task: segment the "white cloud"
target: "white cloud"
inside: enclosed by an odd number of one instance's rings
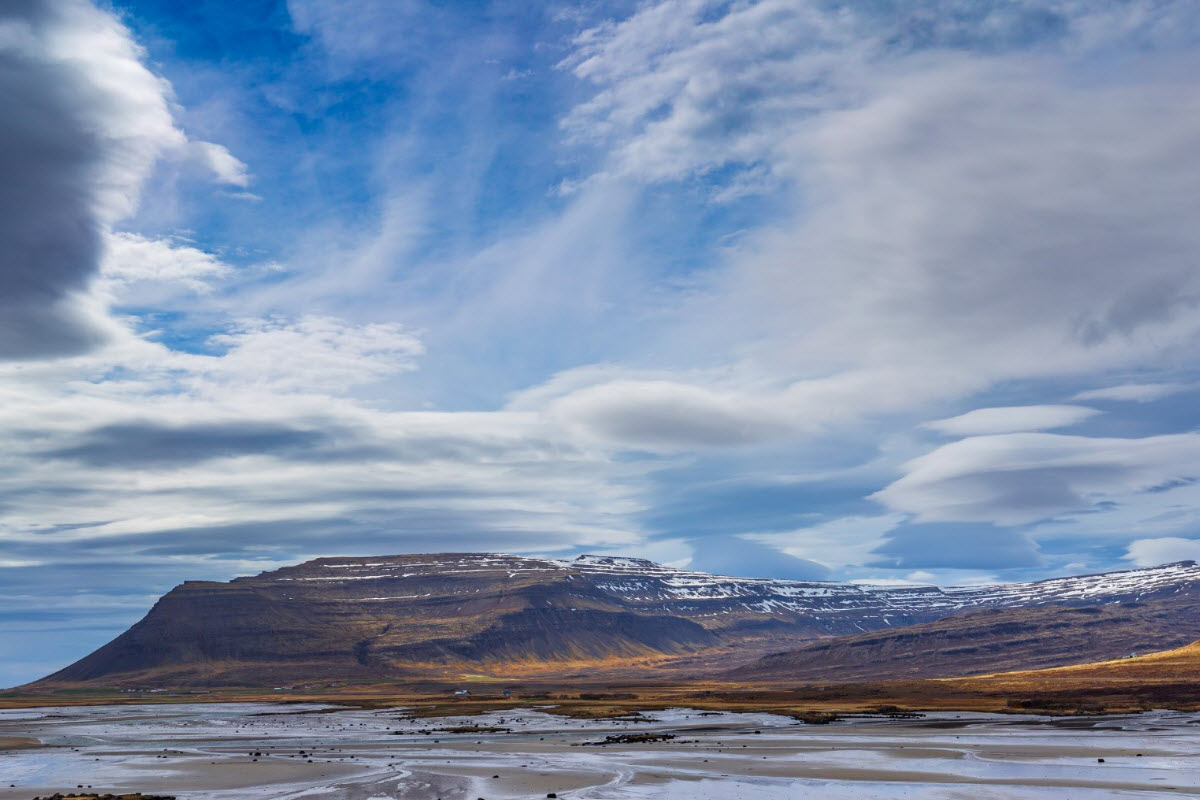
[[[1105,400],[1133,402],[1150,402],[1187,390],[1188,386],[1184,384],[1174,383],[1137,383],[1118,385],[1079,392],[1073,399],[1083,401]]]
[[[890,513],[876,516],[846,516],[785,532],[743,534],[746,538],[775,547],[785,553],[839,570],[852,566],[862,565],[875,560],[874,551],[885,542],[884,535],[906,520],[905,514]]]
[[[789,421],[760,399],[677,382],[644,380],[618,380],[580,389],[554,402],[548,410],[553,416],[611,443],[636,450],[685,450],[761,443],[794,433]]]
[[[1176,254],[1200,251],[1200,240],[1185,210],[1200,164],[1188,142],[1200,133],[1197,111],[1167,72],[1132,69],[1119,85],[1079,78],[1078,61],[1116,42],[1149,40],[1166,11],[1143,8],[1140,23],[1124,11],[1060,3],[987,5],[951,12],[932,2],[890,11],[866,3],[831,9],[773,0],[736,4],[667,0],[582,32],[562,65],[595,90],[564,117],[567,133],[601,147],[604,164],[555,218],[517,231],[448,264],[410,266],[436,206],[429,192],[404,184],[381,203],[378,230],[365,231],[366,246],[332,251],[316,236],[321,278],[268,286],[262,309],[282,297],[299,302],[316,291],[350,307],[388,313],[394,296],[419,296],[405,315],[427,330],[426,341],[451,357],[432,368],[511,390],[545,378],[526,364],[572,365],[614,352],[636,362],[561,404],[564,416],[614,446],[648,433],[643,449],[686,450],[808,435],[887,414],[918,413],[929,401],[969,396],[1004,380],[1100,373],[1130,364],[1151,365],[1193,344],[1200,327],[1200,310],[1190,302],[1196,280]],[[683,293],[625,242],[645,182],[696,179],[724,203],[765,188],[779,199],[777,224],[748,230],[727,248],[718,268],[686,277]],[[297,28],[316,35],[337,61],[406,58],[381,38],[379,3],[351,16],[320,0],[293,0],[290,6]],[[1039,35],[1059,30],[1032,56],[1020,39]],[[378,289],[372,298],[346,298],[362,282]],[[510,367],[507,352],[536,352],[537,356]],[[421,4],[410,4],[396,19],[420,18]],[[990,55],[969,55],[973,43]]]
[[[210,343],[227,349],[219,358],[201,356],[189,359],[189,366],[206,379],[232,383],[240,387],[267,387],[275,391],[345,392],[351,387],[376,380],[383,376],[416,369],[416,360],[425,350],[418,336],[397,323],[350,324],[336,318],[308,316],[295,321],[274,318],[245,321],[231,332],[212,336]]]
[[[321,551],[353,528],[366,548],[394,536],[407,546],[442,545],[459,530],[491,548],[643,547],[650,471],[665,461],[629,455],[777,446],[831,431],[863,430],[864,418],[927,419],[930,401],[976,394],[1001,381],[1101,374],[1135,365],[1148,371],[1195,351],[1200,285],[1192,267],[1200,242],[1190,211],[1200,175],[1200,109],[1186,72],[1132,68],[1113,80],[1079,65],[1118,37],[1144,39],[1175,6],[1135,4],[1140,14],[1051,3],[1068,32],[1035,52],[1009,50],[1039,9],[1025,4],[943,6],[919,2],[891,15],[868,3],[829,7],[776,0],[731,4],[667,0],[581,34],[563,65],[596,91],[563,119],[569,135],[601,148],[603,164],[556,216],[504,229],[495,241],[439,241],[437,263],[423,262],[426,241],[442,228],[440,186],[392,167],[404,146],[389,141],[378,181],[389,188],[377,215],[308,233],[288,274],[237,303],[251,319],[181,353],[127,336],[96,356],[0,374],[6,536],[28,543],[51,529],[63,538],[173,548],[244,524],[289,533],[240,536],[235,543]],[[1076,511],[1185,478],[1196,453],[1190,440],[1095,440],[1027,435],[968,439],[918,458],[878,497],[896,512],[753,538],[834,568],[866,563],[890,529],[909,517],[1019,522]],[[90,218],[102,233],[137,206],[138,190],[159,157],[197,159],[227,185],[246,187],[249,168],[220,145],[189,142],[171,116],[170,88],[142,65],[142,54],[113,16],[64,1],[56,7],[79,13],[70,44],[45,48],[86,86],[85,116],[106,143]],[[663,199],[663,183],[683,180],[731,207],[755,192],[769,193],[771,222],[726,241],[715,268],[683,274],[639,248],[656,219],[632,219]],[[324,44],[341,70],[375,65],[396,51],[394,7],[375,1],[351,15],[336,4],[291,0],[295,27]],[[107,278],[123,287],[168,282],[201,291],[229,275],[220,258],[185,244],[115,233]],[[975,411],[930,425],[956,435],[1049,428],[1081,421],[1091,411],[1074,405]],[[441,371],[456,407],[488,407],[486,399],[545,378],[546,372],[609,356],[613,365],[569,369],[518,394],[499,412],[416,412],[415,367]],[[168,463],[149,441],[190,444],[189,435],[207,442],[202,456]],[[100,452],[136,429],[149,462]],[[988,55],[969,55],[958,42],[973,38]],[[419,16],[413,2],[397,15],[404,23]],[[36,486],[62,487],[50,504]],[[334,307],[337,316],[293,312]]]
[[[533,411],[437,412],[390,410],[354,397],[354,390],[414,368],[424,349],[417,335],[395,324],[354,324],[326,317],[252,320],[213,340],[222,351],[212,355],[174,352],[148,341],[128,339],[86,357],[0,369],[0,490],[7,497],[0,542],[7,560],[55,563],[66,545],[142,564],[164,557],[201,566],[210,553],[225,552],[227,569],[265,557],[284,561],[335,550],[514,549],[549,552],[582,548],[627,550],[644,545],[643,531],[629,520],[645,508],[638,479],[645,467],[613,463],[610,454]],[[54,487],[55,503],[43,501],[48,486]]]
[[[737,290],[773,324],[774,346],[872,367],[910,365],[917,379],[934,363],[953,363],[981,386],[1000,379],[1084,373],[1150,361],[1194,341],[1200,321],[1194,300],[1200,287],[1178,254],[1200,251],[1200,238],[1180,213],[1185,184],[1200,177],[1200,160],[1180,145],[1197,133],[1195,111],[1179,107],[1177,92],[1156,87],[1078,90],[1051,83],[1042,67],[950,58],[930,70],[897,77],[878,99],[860,108],[830,114],[804,147],[819,202],[797,228],[761,239],[733,275]],[[1154,186],[1148,204],[1132,206],[1113,199]]]
[[[137,206],[141,186],[156,162],[166,152],[183,148],[188,140],[175,123],[170,108],[170,86],[143,66],[144,53],[116,17],[82,0],[57,0],[42,4],[51,23],[36,28],[39,41],[29,43],[40,57],[79,75],[80,102],[76,108],[81,123],[95,133],[105,150],[99,160],[100,175],[91,189],[96,192],[98,216],[107,224],[131,214]]]
[[[1039,431],[1075,425],[1101,413],[1088,407],[1071,405],[1039,405],[984,408],[978,409],[950,418],[923,423],[921,427],[952,436],[964,436]]]
[[[717,5],[693,0],[672,0],[643,6],[627,20],[590,29],[579,36],[575,53],[562,63],[577,76],[598,86],[596,96],[572,110],[563,126],[578,138],[608,143],[612,147],[611,171],[651,180],[674,179],[732,164],[747,166],[772,161],[786,127],[821,103],[807,87],[841,60],[828,45],[831,38],[844,47],[852,47],[832,17],[799,3],[767,2],[742,4],[709,20]]]
[[[36,0],[0,7],[0,96],[7,108],[21,109],[0,122],[0,170],[6,178],[0,196],[0,238],[6,254],[0,272],[0,358],[40,358],[82,352],[121,335],[118,326],[105,314],[103,299],[89,293],[103,256],[102,238],[114,223],[135,213],[143,185],[161,158],[185,158],[189,143],[200,148],[209,166],[226,181],[239,182],[235,159],[219,146],[190,143],[173,117],[170,86],[144,66],[144,53],[115,15],[84,0]]]
[[[564,65],[597,90],[565,118],[567,131],[607,149],[604,173],[652,181],[695,179],[709,182],[716,198],[730,188],[741,194],[751,176],[775,193],[789,194],[797,210],[778,225],[749,231],[729,248],[725,264],[687,304],[666,335],[692,341],[698,354],[715,348],[788,389],[808,420],[843,420],[917,408],[931,400],[967,396],[1006,380],[1097,374],[1133,366],[1153,368],[1193,349],[1200,334],[1200,278],[1188,265],[1200,251],[1200,235],[1188,215],[1190,188],[1200,181],[1200,158],[1187,143],[1200,136],[1200,112],[1188,80],[1157,63],[1152,49],[1118,81],[1083,80],[1080,65],[1101,49],[1137,42],[1178,48],[1161,57],[1168,66],[1187,52],[1185,31],[1173,38],[1166,23],[1183,8],[1138,6],[1139,12],[1104,7],[985,5],[950,14],[933,4],[889,11],[867,4],[823,8],[768,0],[731,6],[688,0],[670,0],[643,6],[627,19],[587,30]],[[1020,40],[1043,32],[1052,30],[1055,46],[1028,53]],[[838,382],[865,388],[838,393]],[[990,55],[968,54],[972,43]]]
[[[1142,567],[1187,560],[1200,560],[1200,540],[1170,537],[1139,539],[1130,542],[1125,558],[1131,561],[1137,566]]]
[[[865,415],[904,411],[958,385],[956,375],[933,370],[916,380],[910,372],[852,370],[825,377],[785,383],[748,363],[737,368],[682,371],[634,370],[613,365],[592,366],[561,372],[543,384],[512,395],[508,408],[537,410],[613,446],[660,452],[697,451],[788,442],[848,425]]]
[[[153,239],[131,233],[116,232],[106,237],[106,251],[101,273],[103,277],[118,285],[147,282],[180,284],[195,292],[205,293],[212,290],[213,284],[231,274],[233,268],[215,256],[192,246],[178,244],[166,239]]]
[[[365,0],[356,4],[353,13],[348,13],[343,5],[322,0],[288,0],[287,9],[294,27],[299,33],[317,37],[339,71],[374,63],[385,63],[389,56],[399,61],[405,59],[408,48],[416,49],[425,45],[429,37],[427,30],[418,31],[417,27],[427,20],[421,13],[425,4],[420,0]]]
[[[966,521],[1018,526],[1054,516],[1094,510],[1104,503],[1121,502],[1146,491],[1162,491],[1195,482],[1195,465],[1200,457],[1200,434],[1188,433],[1132,439],[1072,436],[1043,433],[1016,433],[974,437],[944,445],[903,465],[903,476],[871,497],[891,509],[912,514],[920,521]]]
[[[830,6],[774,0],[729,4],[713,0],[662,0],[641,5],[629,17],[587,28],[577,36],[574,51],[559,65],[595,87],[595,94],[568,114],[563,125],[574,136],[610,147],[609,170],[650,180],[674,179],[734,166],[736,184],[753,175],[768,186],[790,170],[789,138],[828,112],[860,106],[876,92],[883,76],[931,64],[930,53],[977,51],[1012,55],[1014,61],[1028,60],[1028,47],[1071,60],[1118,45],[1185,50],[1198,39],[1187,2],[1102,4],[1081,4],[1070,1],[946,3],[941,0],[916,0],[899,7],[866,2]]]
[[[197,158],[220,182],[243,189],[248,187],[250,183],[250,177],[249,170],[246,164],[237,158],[224,146],[210,142],[200,141],[192,141],[190,145]]]
[[[604,172],[650,182],[691,179],[714,193],[752,188],[790,197],[794,208],[777,224],[742,232],[666,334],[690,342],[694,353],[731,353],[725,371],[656,373],[655,380],[698,386],[724,399],[704,407],[707,419],[732,434],[740,428],[728,409],[770,408],[779,436],[799,437],[895,414],[912,415],[933,401],[977,395],[1000,383],[1177,369],[1200,345],[1200,274],[1188,266],[1200,256],[1200,233],[1189,216],[1191,187],[1200,183],[1200,157],[1187,143],[1200,137],[1194,87],[1196,26],[1186,5],[977,4],[955,8],[916,3],[899,10],[854,3],[829,11],[804,4],[764,2],[726,5],[671,0],[642,6],[628,19],[588,30],[564,65],[597,89],[564,120],[569,133],[607,151]],[[1040,406],[973,413],[930,424],[954,436],[1012,432],[948,445],[902,467],[904,476],[874,496],[892,509],[918,518],[1016,524],[1102,509],[1107,513],[1059,529],[1081,537],[1109,516],[1161,530],[1184,522],[1152,517],[1184,489],[1144,494],[1189,482],[1196,453],[1193,438],[1095,439],[1023,433],[1078,423],[1097,412],[1077,406]],[[1081,394],[1076,400],[1162,397],[1163,388]],[[1135,52],[1118,77],[1093,70],[1115,51]],[[702,413],[700,405],[680,402],[681,419]],[[608,408],[636,414],[610,391]],[[1027,48],[1042,28],[1049,32],[1045,47]],[[821,555],[793,548],[791,554],[819,560]],[[738,386],[730,374],[752,377]]]

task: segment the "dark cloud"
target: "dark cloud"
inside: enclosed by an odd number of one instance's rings
[[[233,422],[166,426],[154,423],[120,424],[101,427],[84,434],[77,443],[45,453],[50,457],[71,459],[96,467],[132,467],[181,466],[211,459],[249,455],[300,453],[315,450],[330,441],[327,433],[274,424]]]
[[[83,290],[99,267],[101,226],[95,208],[98,177],[107,152],[98,132],[83,119],[80,110],[97,91],[82,71],[25,48],[0,46],[0,106],[8,110],[0,116],[0,285],[0,358],[29,358],[81,352],[100,342],[102,334],[72,302],[73,294]],[[36,30],[55,23],[52,3],[47,0],[23,0],[0,4],[0,25],[28,25]]]
[[[989,570],[1026,568],[1042,566],[1042,560],[1034,543],[1022,532],[986,524],[925,523],[900,526],[888,533],[885,542],[873,551],[879,558],[866,566],[894,569],[966,569]]]
[[[566,449],[548,441],[532,440],[518,442],[480,440],[449,432],[437,434],[404,434],[386,441],[374,439],[373,433],[324,420],[307,420],[306,427],[267,422],[224,422],[171,425],[147,420],[103,426],[77,435],[73,441],[42,453],[47,457],[72,459],[96,467],[182,466],[211,459],[249,455],[275,455],[309,463],[384,460],[408,464],[448,461],[467,463],[506,460],[518,462],[524,459],[535,461],[552,452],[561,455]],[[404,492],[387,488],[362,491],[385,498],[403,499]],[[451,488],[421,492],[421,496],[458,496],[461,491]]]

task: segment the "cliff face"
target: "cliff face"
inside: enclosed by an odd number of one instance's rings
[[[636,559],[585,556],[569,562],[488,554],[442,554],[323,559],[225,583],[187,582],[162,597],[145,618],[109,644],[39,683],[126,686],[242,685],[269,686],[300,681],[439,678],[475,673],[503,676],[595,674],[598,669],[635,677],[640,666],[684,665],[689,671],[716,671],[812,640],[931,622],[966,610],[1091,605],[1154,600],[1170,605],[1200,585],[1200,570],[1193,563],[1030,584],[961,588],[913,587],[897,588],[732,578],[678,570]],[[831,650],[803,655],[808,673],[821,672],[821,658],[833,666],[849,663]],[[1176,629],[1163,625],[1146,634],[1146,640],[1176,644]]]

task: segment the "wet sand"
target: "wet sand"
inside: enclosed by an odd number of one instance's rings
[[[708,713],[679,709],[645,714],[652,722],[566,719],[533,709],[493,713],[470,718],[406,719],[402,709],[372,710],[250,704],[53,708],[0,712],[0,742],[10,745],[0,753],[0,800],[24,800],[82,785],[96,792],[139,791],[177,795],[182,800],[286,799],[325,800],[461,800],[547,797],[609,799],[632,798],[860,798],[1055,798],[1172,797],[1200,795],[1200,715],[1163,711],[1134,716],[1072,719],[939,712],[922,719],[865,718],[815,726],[768,714]],[[666,733],[676,738],[654,743],[588,745],[620,733]],[[451,733],[435,729],[479,723],[511,732]]]

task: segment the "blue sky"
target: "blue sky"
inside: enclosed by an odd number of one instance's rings
[[[0,204],[0,524],[0,685],[33,679],[88,652],[141,616],[159,594],[185,579],[226,579],[318,556],[461,550],[546,554],[621,553],[718,572],[800,578],[947,583],[1029,579],[1199,558],[1200,230],[1193,221],[1200,178],[1200,10],[1184,0],[840,3],[814,1],[573,3],[280,0],[225,2],[26,0],[0,9],[0,158],[7,179]]]

